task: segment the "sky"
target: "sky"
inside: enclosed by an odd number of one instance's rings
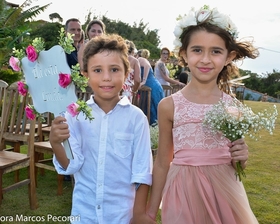
[[[254,46],[259,47],[260,56],[256,59],[246,59],[236,65],[244,70],[249,70],[254,73],[263,74],[271,73],[275,70],[280,71],[280,15],[279,4],[276,0],[256,1],[237,0],[233,1],[209,0],[197,0],[193,1],[175,0],[166,1],[152,0],[143,0],[139,1],[127,0],[101,0],[97,1],[79,0],[70,0],[66,1],[56,0],[33,0],[32,6],[38,5],[41,6],[51,3],[51,5],[35,19],[43,19],[49,22],[49,14],[53,13],[57,13],[62,17],[64,22],[68,19],[74,17],[80,19],[83,25],[86,16],[90,11],[96,16],[105,16],[112,20],[118,20],[133,25],[134,23],[138,24],[141,20],[148,25],[149,30],[158,30],[158,34],[161,42],[160,47],[167,47],[173,51],[173,43],[174,37],[173,32],[178,15],[188,13],[193,6],[196,10],[206,4],[212,8],[216,7],[221,12],[229,15],[237,27],[239,32],[239,39],[244,38],[249,38],[254,40]],[[17,4],[22,4],[25,0],[7,0]]]

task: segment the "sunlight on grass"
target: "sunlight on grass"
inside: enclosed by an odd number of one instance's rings
[[[248,138],[246,141],[249,147],[249,158],[246,170],[247,178],[244,179],[244,185],[248,195],[249,201],[253,211],[257,217],[259,223],[265,224],[280,223],[280,214],[279,210],[280,204],[280,182],[279,177],[280,159],[279,154],[280,156],[280,121],[279,114],[276,123],[276,127],[273,136],[266,132],[262,132],[262,137],[257,141]],[[245,104],[249,106],[256,112],[263,110],[263,109],[272,107],[273,103],[249,101],[245,101]],[[280,104],[275,104],[278,110],[278,114],[280,111]]]

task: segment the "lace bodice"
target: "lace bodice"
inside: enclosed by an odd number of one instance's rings
[[[227,139],[223,138],[220,134],[213,135],[209,129],[203,127],[203,122],[206,112],[212,108],[212,104],[198,104],[188,101],[183,95],[180,90],[178,92],[172,95],[174,103],[174,120],[173,133],[174,151],[176,152],[183,149],[211,150],[216,149],[220,149],[225,148],[227,143]],[[222,99],[227,101],[231,99],[231,97],[224,93]]]

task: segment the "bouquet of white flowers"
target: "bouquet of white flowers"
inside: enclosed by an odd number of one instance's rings
[[[277,109],[275,104],[270,110],[264,109],[262,112],[254,113],[251,108],[243,104],[235,98],[230,102],[225,102],[220,100],[218,104],[214,105],[211,110],[207,112],[203,124],[208,127],[215,133],[220,132],[223,136],[227,138],[232,142],[238,139],[242,138],[246,135],[253,139],[257,140],[259,136],[259,130],[267,130],[272,135],[275,127],[275,123],[278,114]],[[240,162],[241,161],[237,162],[236,175],[241,182],[241,175],[245,177],[245,174]]]

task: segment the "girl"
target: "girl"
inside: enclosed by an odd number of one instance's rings
[[[242,183],[235,176],[236,161],[240,161],[244,169],[248,158],[248,147],[242,138],[232,142],[218,134],[214,135],[210,130],[203,127],[203,122],[206,112],[210,110],[213,104],[217,104],[221,98],[225,101],[232,101],[231,96],[226,93],[229,89],[228,83],[230,75],[235,75],[238,70],[232,62],[246,57],[256,58],[259,52],[248,42],[237,42],[237,29],[228,16],[220,13],[216,10],[205,6],[196,12],[192,11],[178,22],[179,26],[175,31],[177,38],[175,42],[177,51],[183,64],[188,66],[192,75],[190,83],[180,91],[162,100],[159,105],[158,117],[159,133],[159,144],[157,157],[154,165],[151,197],[148,208],[147,213],[151,218],[155,219],[160,203],[162,198],[162,224],[180,224],[184,223],[195,224],[252,224],[258,222],[251,209]]]
[[[50,141],[55,154],[53,161],[57,172],[61,174],[74,175],[75,182],[71,215],[79,223],[102,223],[106,224],[137,223],[131,218],[137,218],[140,223],[153,223],[155,222],[145,215],[145,211],[149,186],[152,180],[151,172],[152,166],[152,160],[150,144],[149,125],[146,117],[140,109],[132,105],[126,97],[120,98],[119,94],[129,71],[129,65],[126,42],[119,35],[102,35],[93,39],[88,42],[84,51],[83,64],[84,75],[89,79],[88,82],[95,94],[86,103],[91,107],[94,120],[90,122],[82,113],[76,118],[67,113],[65,117],[56,117],[52,123]],[[73,152],[74,160],[67,159],[61,142],[68,138]]]

